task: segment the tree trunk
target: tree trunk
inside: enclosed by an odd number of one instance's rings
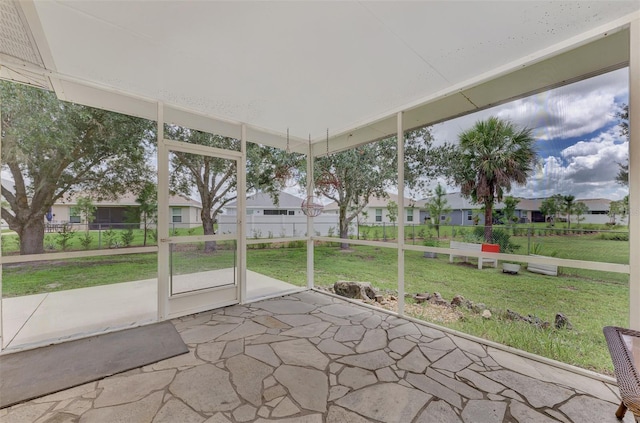
[[[491,243],[492,239],[492,204],[485,203],[485,221],[484,232],[485,240],[487,243]]]
[[[348,224],[346,214],[346,206],[343,210],[342,206],[340,209],[339,226],[339,237],[342,239],[348,239]],[[345,250],[349,249],[349,243],[341,243],[341,250]]]
[[[203,214],[202,217],[202,222],[204,235],[215,235],[214,226],[214,219],[208,216]],[[204,251],[207,253],[212,253],[216,251],[217,245],[216,241],[205,241]]]
[[[27,222],[18,232],[20,240],[20,255],[36,254],[40,254],[44,253],[43,243],[44,237],[44,220],[42,216],[40,219],[34,218]]]
[[[144,226],[144,235],[143,246],[147,247],[146,246],[147,244],[147,238],[148,228],[146,224]]]

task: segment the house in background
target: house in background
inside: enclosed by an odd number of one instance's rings
[[[440,217],[440,221],[444,223],[449,217],[449,224],[456,225],[484,225],[484,214],[482,209],[482,205],[474,204],[469,198],[465,198],[460,192],[446,194],[447,205],[452,209],[450,213],[444,214]],[[575,203],[582,202],[586,204],[588,208],[587,214],[581,216],[581,223],[586,223],[603,224],[610,221],[609,214],[609,209],[611,200],[605,199],[576,199]],[[540,207],[542,203],[546,198],[535,198],[531,199],[523,198],[518,198],[519,201],[516,207],[515,214],[519,223],[528,223],[545,222],[545,217],[540,211]],[[426,206],[429,199],[427,198],[420,202],[426,205],[420,211],[420,221],[423,222],[430,217]],[[499,202],[494,205],[494,210],[498,216],[498,220],[504,206],[504,202]],[[577,224],[577,216],[572,215],[572,222]],[[564,222],[567,218],[561,212],[559,215]]]
[[[246,205],[246,233],[248,238],[275,238],[289,236],[304,236],[306,232],[307,218],[302,209],[303,198],[284,192],[278,192],[277,204],[269,194],[262,192],[258,192],[247,196]],[[237,220],[237,200],[229,203],[225,206],[224,211],[218,218],[218,233],[236,234]],[[323,213],[319,216],[314,218],[314,230],[316,234],[323,235],[337,234],[338,224],[338,217],[334,214]]]
[[[128,215],[131,210],[139,207],[135,195],[128,193],[120,196],[114,200],[93,201],[96,208],[95,218],[90,225],[91,229],[102,229],[123,227],[123,224],[128,223]],[[169,197],[170,215],[170,223],[173,228],[189,228],[202,226],[201,215],[202,207],[199,201],[181,196],[175,195]],[[86,194],[77,194],[58,200],[51,209],[51,222],[47,219],[46,223],[54,225],[69,223],[83,225],[87,224],[76,208],[78,200]]]
[[[586,214],[582,215],[580,223],[604,224],[610,221],[609,212],[611,200],[598,198],[600,199],[575,199],[575,203],[583,202],[587,206],[588,210]],[[517,206],[517,215],[521,218],[520,223],[539,222],[544,222],[548,218],[540,212],[541,203],[547,198],[532,198],[534,199],[519,198],[520,201]],[[567,219],[566,215],[562,213],[558,213],[558,218],[564,223]],[[572,213],[571,220],[572,224],[578,223],[577,216]]]
[[[369,201],[358,217],[359,224],[363,225],[373,225],[388,224],[393,223],[389,217],[389,203],[392,201],[398,204],[398,194],[388,192],[388,198],[374,197],[370,197]],[[421,209],[424,208],[424,201],[417,201],[404,196],[404,215],[406,224],[408,225],[421,223],[420,217]],[[339,208],[337,202],[332,202],[325,207],[325,213],[339,215]]]
[[[448,224],[455,225],[465,225],[484,224],[484,216],[480,209],[480,205],[472,203],[471,199],[466,198],[459,193],[449,193],[445,195],[447,207],[451,209],[449,213],[439,216],[440,223],[444,223],[448,220]],[[431,217],[427,207],[429,198],[425,198],[420,202],[425,205],[420,210],[420,224],[428,221]],[[478,220],[474,222],[474,215]]]

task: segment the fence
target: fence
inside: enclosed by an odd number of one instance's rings
[[[584,235],[598,235],[603,239],[629,241],[629,230],[596,229],[590,228],[561,228],[521,225],[493,225],[493,242],[502,246],[501,251],[509,250],[508,245],[510,237],[527,237],[527,249],[526,254],[535,253],[535,242],[538,238],[571,235],[577,236]],[[444,239],[473,242],[477,242],[484,234],[484,226],[450,225],[441,225],[439,237],[437,235],[437,228],[433,225],[411,224],[405,226],[405,242],[410,242],[414,244],[422,243],[428,239]],[[392,223],[365,224],[350,230],[350,236],[357,239],[383,241],[389,241],[397,239],[397,224]]]
[[[301,237],[307,235],[307,217],[296,215],[292,216],[286,215],[268,216],[260,215],[248,215],[246,218],[246,233],[248,238],[270,238]],[[325,236],[331,236],[338,235],[339,224],[337,215],[321,215],[314,218],[314,235]],[[218,226],[219,233],[225,233],[234,234],[237,232],[236,215],[221,215],[218,220]]]
[[[118,248],[127,246],[156,245],[157,235],[155,225],[148,226],[146,243],[140,223],[130,223],[90,224],[88,233],[86,224],[46,223],[45,228],[44,250],[89,249]],[[502,252],[515,252],[515,240],[519,254],[536,254],[542,239],[569,235],[574,236],[597,235],[599,239],[628,241],[630,233],[626,230],[608,230],[588,228],[554,228],[532,225],[516,225],[510,226],[494,225],[492,243],[500,244]],[[246,238],[259,239],[294,237],[302,237],[307,235],[307,225],[306,218],[301,216],[248,216]],[[405,225],[405,242],[417,245],[425,244],[429,242],[433,245],[438,241],[453,240],[469,242],[481,242],[484,235],[484,226],[467,226],[441,225],[439,236],[436,227],[422,224]],[[356,239],[382,241],[396,241],[398,231],[397,224],[389,223],[371,224],[357,226],[354,221],[349,228],[349,238]],[[338,216],[324,215],[314,218],[314,235],[322,236],[339,237]],[[202,235],[203,231],[202,226],[195,226],[185,223],[170,223],[169,234],[175,236]],[[219,221],[216,234],[235,234],[237,228],[235,216],[223,216]],[[3,252],[12,253],[19,251],[19,241],[17,235],[4,234],[2,238]]]

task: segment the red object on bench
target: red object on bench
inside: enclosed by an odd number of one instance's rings
[[[500,246],[497,244],[493,244],[483,243],[481,249],[481,251],[486,252],[500,253]]]

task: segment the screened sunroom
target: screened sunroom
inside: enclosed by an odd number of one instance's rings
[[[2,174],[1,347],[6,354],[209,312],[224,314],[228,307],[250,307],[272,298],[318,295],[340,281],[369,282],[384,297],[388,313],[441,325],[474,341],[511,345],[537,360],[559,359],[558,366],[591,376],[594,369],[609,384],[613,373],[586,359],[573,361],[586,345],[599,344],[596,355],[609,363],[601,326],[612,325],[640,330],[640,237],[636,236],[640,220],[640,99],[640,5],[639,1],[497,2],[149,2],[0,1],[0,76],[8,101],[3,102]],[[553,227],[531,222],[544,196],[578,194],[568,178],[554,187],[547,167],[537,168],[540,191],[531,191],[521,201],[517,224],[502,228],[519,247],[495,252],[469,246],[477,204],[438,214],[437,228],[418,219],[427,208],[428,196],[413,192],[417,169],[410,165],[413,142],[457,143],[457,137],[438,139],[438,125],[450,125],[461,133],[464,117],[485,115],[513,102],[536,102],[544,115],[549,91],[582,89],[592,95],[561,103],[561,131],[569,135],[574,127],[592,124],[579,118],[586,106],[612,78],[624,82],[610,103],[627,107],[605,111],[615,117],[625,112],[627,136],[592,146],[596,153],[572,163],[568,144],[556,145],[560,166],[599,160],[611,149],[622,150],[601,166],[611,173],[627,167],[627,185],[591,185],[594,214],[615,215],[600,205],[605,187],[615,191],[605,205],[627,196],[626,205],[613,218],[613,229],[590,226],[570,212]],[[386,205],[360,208],[347,228],[323,208],[348,180],[340,181],[317,165],[346,153],[369,157],[373,171],[388,165],[383,153],[392,151],[393,167],[377,190],[394,192],[396,214],[390,216]],[[483,311],[497,318],[499,310],[550,321],[558,311],[574,322],[574,331],[540,347],[539,329],[523,329],[525,341],[511,336],[519,322],[489,329]],[[264,158],[277,156],[286,163],[284,170],[275,168],[269,188],[299,195],[301,205],[272,206],[265,217],[247,213],[246,201],[265,180]],[[422,313],[418,295],[437,291],[450,301],[456,294],[482,305],[476,317],[472,306],[459,318]],[[100,224],[82,198],[94,198],[105,216],[117,209],[119,226]],[[31,129],[28,136],[43,142],[14,153],[22,139],[11,131],[20,124]],[[74,132],[56,115],[63,109],[87,126]],[[76,149],[91,152],[69,165],[57,155]],[[426,186],[444,180],[426,170],[416,177]],[[565,341],[586,334],[585,342],[561,353]],[[518,276],[502,272],[504,262],[523,265]],[[572,145],[597,136],[586,130],[572,138]],[[143,172],[154,193],[137,190]],[[526,269],[560,268],[553,277]],[[119,154],[98,155],[109,143]],[[447,212],[464,221],[460,227],[450,223]],[[597,167],[584,165],[585,182]],[[552,127],[535,120],[534,110],[529,121],[541,128]],[[33,207],[41,194],[46,207]],[[606,129],[618,133],[613,118]],[[551,137],[534,131],[539,142]],[[495,264],[476,269],[475,261]],[[203,177],[203,168],[216,170]],[[224,208],[233,200],[234,212]]]

